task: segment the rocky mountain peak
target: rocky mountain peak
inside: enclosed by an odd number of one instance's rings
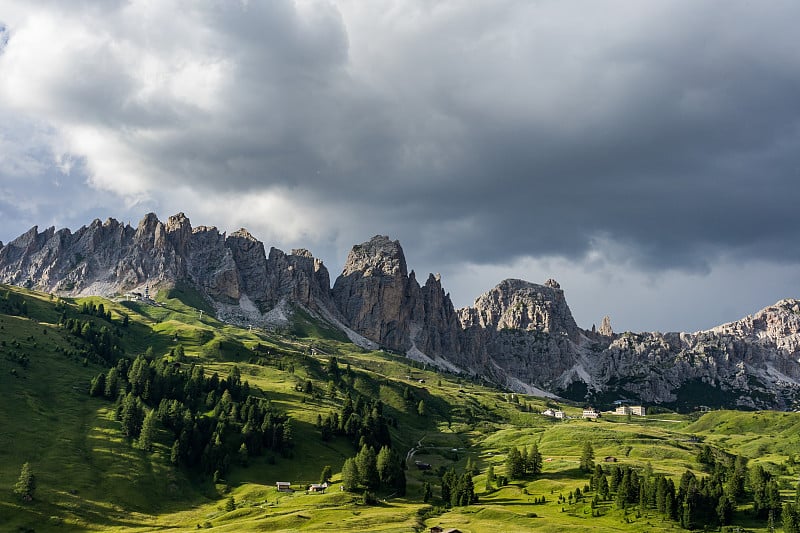
[[[162,249],[164,245],[166,237],[166,232],[163,224],[158,218],[155,213],[147,213],[139,223],[134,236],[134,241],[145,250],[154,249]]]
[[[506,329],[529,330],[537,330],[550,333],[563,332],[576,339],[579,330],[564,297],[563,292],[552,279],[550,284],[541,285],[517,279],[506,279],[476,300],[473,307],[461,312],[463,327],[477,326],[499,330]]]
[[[611,318],[607,315],[603,317],[600,328],[597,332],[603,336],[612,337],[614,334],[613,330],[611,326]]]
[[[377,235],[365,243],[353,246],[348,256],[342,273],[335,281],[332,293],[336,306],[353,329],[369,339],[383,344],[391,349],[404,350],[408,347],[411,318],[418,303],[419,284],[409,277],[403,251],[398,241],[392,241],[386,236]]]
[[[404,254],[399,242],[390,240],[388,236],[376,235],[367,242],[353,246],[347,258],[342,274],[343,277],[353,273],[358,273],[363,276],[370,276],[407,277],[408,273]]]
[[[230,234],[229,238],[243,239],[244,240],[254,242],[258,242],[256,238],[245,228],[240,228]]]
[[[245,324],[286,323],[292,307],[298,305],[345,332],[353,341],[403,352],[409,357],[452,370],[462,370],[516,390],[539,393],[544,390],[584,401],[583,394],[616,394],[649,402],[680,402],[697,387],[713,388],[727,403],[751,407],[791,407],[800,401],[800,300],[786,299],[742,319],[699,333],[614,333],[606,316],[597,332],[579,330],[558,282],[549,278],[543,285],[508,278],[475,300],[475,305],[456,312],[438,274],[430,274],[422,287],[408,266],[400,243],[380,234],[352,249],[332,289],[326,266],[306,248],[293,249],[290,255],[272,247],[266,255],[264,245],[243,228],[227,236],[212,226],[193,226],[182,212],[162,223],[154,213],[146,214],[135,228],[112,219],[96,220],[76,231],[32,228],[0,249],[0,281],[68,295],[96,295],[115,297],[134,289],[183,283],[193,288],[215,307],[219,319]]]
[[[180,253],[184,253],[191,239],[193,232],[191,224],[188,218],[182,212],[169,217],[165,225],[165,230],[176,249]]]

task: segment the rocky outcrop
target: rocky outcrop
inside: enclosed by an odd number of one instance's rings
[[[353,330],[389,349],[401,352],[415,359],[454,369],[448,361],[455,359],[461,348],[461,330],[456,312],[448,294],[442,289],[440,276],[431,274],[424,286],[420,286],[413,271],[409,273],[403,251],[398,241],[391,241],[387,236],[375,236],[370,241],[354,246],[348,256],[342,274],[337,278],[332,291],[333,299],[343,318]]]
[[[184,285],[194,289],[216,308],[218,318],[241,324],[285,323],[292,307],[300,307],[340,329],[361,346],[386,348],[446,369],[471,373],[512,389],[539,394],[555,393],[578,400],[618,397],[675,405],[705,404],[753,407],[794,407],[800,395],[800,301],[783,300],[741,320],[696,333],[614,333],[606,316],[598,330],[583,331],[575,322],[559,284],[551,278],[541,285],[514,279],[504,280],[465,309],[455,310],[439,276],[430,274],[422,286],[408,269],[401,244],[381,235],[354,247],[332,289],[327,268],[305,248],[287,253],[271,247],[269,251],[244,228],[227,236],[211,226],[192,227],[188,218],[180,212],[163,223],[153,214],[146,215],[135,228],[112,219],[95,221],[75,231],[33,228],[0,248],[0,281],[67,295],[100,295],[110,297],[143,289]]]
[[[517,389],[525,389],[524,384],[543,389],[554,389],[556,381],[573,366],[576,358],[575,346],[582,342],[583,334],[576,324],[559,285],[553,279],[542,285],[508,278],[477,299],[472,307],[459,310],[464,350],[459,364],[474,374],[493,377],[494,381],[505,384]]]
[[[332,291],[334,301],[349,326],[367,338],[373,340],[390,349],[404,352],[410,348],[409,335],[413,315],[419,314],[419,287],[413,274],[409,276],[403,251],[398,241],[392,241],[386,236],[375,236],[369,241],[353,247],[348,256],[341,275],[336,280]]]
[[[287,254],[275,248],[271,248],[267,262],[267,290],[270,306],[276,305],[282,300],[298,303],[310,310],[332,313],[338,317],[331,295],[329,274],[321,259],[314,257],[308,250],[302,249],[292,250],[292,254]]]
[[[611,325],[610,316],[604,316],[602,320],[601,325],[598,331],[600,335],[608,337],[612,337],[614,333]]]
[[[738,321],[695,333],[625,333],[588,347],[581,360],[590,387],[597,391],[613,389],[634,398],[656,403],[698,404],[703,403],[754,408],[793,406],[800,397],[800,306],[796,300],[784,300]]]
[[[507,280],[477,299],[474,306],[459,311],[466,338],[459,364],[477,374],[492,376],[495,381],[519,390],[541,389],[581,400],[613,396],[685,407],[702,403],[753,408],[794,406],[800,396],[800,304],[795,300],[784,300],[742,320],[697,333],[612,333],[609,319],[604,319],[599,332],[585,331],[577,327],[560,290],[548,283],[543,286],[515,280]]]
[[[40,290],[68,295],[99,295],[110,297],[148,288],[170,287],[182,282],[198,291],[216,307],[220,317],[237,322],[258,324],[282,300],[288,300],[313,310],[322,307],[336,310],[331,300],[329,275],[322,262],[303,249],[288,255],[273,248],[266,257],[263,244],[243,228],[227,237],[214,227],[204,226],[193,227],[183,212],[173,216],[164,223],[151,213],[144,216],[135,229],[111,218],[102,224],[98,219],[72,233],[67,229],[56,231],[52,227],[40,233],[36,226],[0,250],[0,281],[15,284],[26,284]]]

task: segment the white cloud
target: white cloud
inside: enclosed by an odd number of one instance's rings
[[[401,240],[409,256],[451,277],[462,304],[506,275],[539,280],[554,276],[568,289],[629,306],[641,315],[659,283],[668,288],[664,308],[678,312],[689,285],[709,301],[733,299],[723,282],[739,274],[753,291],[762,290],[756,273],[763,267],[788,293],[796,280],[782,265],[800,263],[796,212],[800,118],[796,89],[800,76],[800,48],[794,23],[800,12],[795,2],[717,4],[703,1],[617,1],[587,4],[550,1],[317,0],[256,2],[178,1],[83,1],[78,3],[5,1],[0,17],[10,39],[0,53],[0,219],[6,232],[43,215],[57,223],[82,223],[99,213],[133,219],[152,209],[163,217],[184,210],[196,224],[215,224],[230,230],[244,224],[269,245],[305,246],[340,263],[351,244],[382,232]],[[685,315],[702,324],[701,312],[721,317],[721,307],[708,305]],[[24,190],[22,178],[36,185]]]

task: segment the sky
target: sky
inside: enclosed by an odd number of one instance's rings
[[[793,1],[624,0],[620,1],[524,0],[239,0],[75,0],[0,0],[0,240],[6,243],[33,226],[77,227],[110,217],[135,225],[149,211],[163,219],[183,211],[195,225],[212,225],[228,233],[245,226],[269,248],[307,248],[323,260],[335,279],[351,246],[380,233],[399,240],[418,279],[438,271],[457,308],[464,306],[505,278],[560,282],[578,324],[587,329],[609,315],[615,331],[694,331],[743,317],[783,298],[800,297],[800,45],[796,29],[800,3]]]

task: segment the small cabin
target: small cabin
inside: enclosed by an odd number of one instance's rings
[[[415,466],[420,470],[429,470],[433,469],[431,464],[419,461],[415,461]]]
[[[282,482],[278,481],[280,482],[276,482],[276,487],[279,492],[292,492],[291,486],[291,482]]]
[[[309,492],[320,493],[324,493],[325,491],[329,486],[327,482],[326,483],[320,484],[312,484],[308,487]]]
[[[607,456],[604,458],[604,462],[609,463],[615,463],[617,462],[617,458],[613,456]]]

